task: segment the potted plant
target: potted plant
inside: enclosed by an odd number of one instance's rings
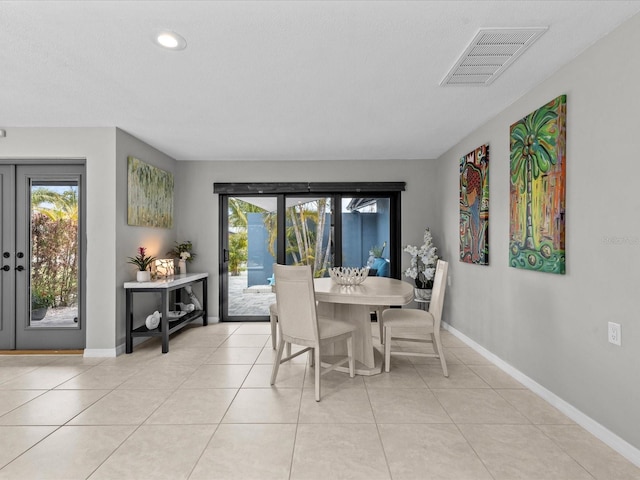
[[[370,256],[367,264],[372,271],[372,275],[380,276],[389,277],[389,264],[388,260],[383,257],[384,251],[387,245],[385,240],[380,247],[376,245],[372,246],[369,252]]]
[[[175,241],[175,245],[171,250],[166,253],[173,258],[179,258],[179,274],[187,274],[186,262],[190,262],[194,259],[196,255],[193,251],[193,246],[191,241],[187,241],[180,243]]]
[[[53,297],[35,288],[31,293],[31,321],[40,321],[45,317],[49,307],[53,305]]]
[[[136,278],[138,282],[146,282],[150,281],[151,275],[149,268],[152,263],[156,258],[152,256],[146,256],[146,247],[138,247],[138,254],[134,257],[129,257],[128,263],[134,264],[138,267],[137,276]]]
[[[383,254],[386,247],[386,242],[387,241],[383,242],[382,246],[378,247],[377,245],[372,246],[370,251],[369,253],[375,258],[383,258]]]
[[[438,260],[437,249],[433,244],[432,235],[427,227],[423,237],[423,244],[419,247],[408,245],[403,250],[412,256],[410,267],[403,273],[408,277],[413,279],[415,283],[415,293],[416,299],[425,300],[430,300],[437,260]]]

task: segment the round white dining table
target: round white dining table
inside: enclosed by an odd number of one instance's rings
[[[313,279],[319,315],[337,318],[350,322],[356,326],[354,333],[353,344],[355,363],[355,373],[361,375],[374,375],[382,372],[383,366],[383,355],[373,346],[371,322],[371,312],[376,310],[380,313],[385,307],[409,304],[413,299],[413,286],[407,282],[391,278],[371,276],[366,278],[362,284],[353,286],[343,286],[338,284],[330,278],[326,277]],[[337,342],[333,347],[329,346],[323,355],[330,356],[338,355],[342,356],[346,354],[346,347]],[[348,367],[340,367],[336,370],[348,371]],[[327,362],[332,363],[333,359],[328,358]]]

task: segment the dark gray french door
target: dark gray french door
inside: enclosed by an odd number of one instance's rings
[[[83,265],[84,211],[84,166],[79,164],[17,164],[1,163],[0,168],[0,249],[1,253],[0,280],[0,349],[80,349],[85,347],[85,330],[82,279]]]

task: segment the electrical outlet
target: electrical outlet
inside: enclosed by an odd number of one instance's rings
[[[612,322],[608,322],[608,341],[613,344],[620,346],[621,344],[621,328],[620,324]]]

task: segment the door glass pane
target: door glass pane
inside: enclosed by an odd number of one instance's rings
[[[390,198],[343,197],[342,202],[342,266],[349,267],[362,267],[367,266],[371,267],[370,275],[390,277],[390,253],[394,247],[391,243],[390,228]]]
[[[228,202],[228,237],[227,241],[229,256],[227,264],[228,268],[228,317],[249,316],[263,316],[269,314],[269,305],[275,302],[275,294],[272,290],[273,280],[273,265],[276,261],[277,215],[277,197],[229,197]]]
[[[287,197],[286,202],[286,244],[287,248],[286,255],[286,265],[311,265],[315,277],[328,276],[328,270],[333,264],[333,244],[332,211],[331,198]]]
[[[30,250],[30,310],[29,327],[78,328],[79,242],[78,228],[79,224],[78,181],[32,181],[31,186],[30,217],[31,221]]]

